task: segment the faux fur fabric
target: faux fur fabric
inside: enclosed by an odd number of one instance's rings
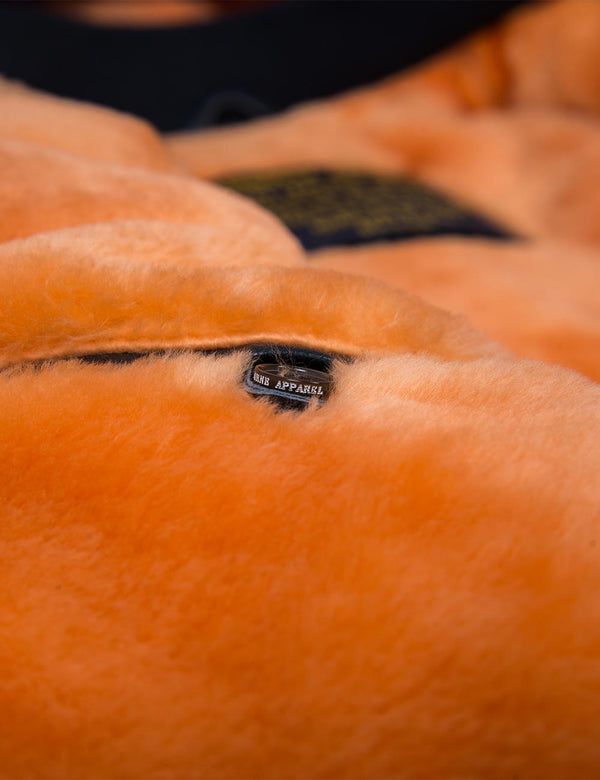
[[[189,271],[171,267],[101,260],[66,250],[45,252],[43,236],[33,252],[28,241],[6,242],[0,249],[0,283],[7,300],[0,314],[0,366],[50,357],[98,351],[133,351],[152,348],[217,348],[264,342],[285,343],[354,356],[367,352],[426,352],[448,359],[472,359],[491,354],[502,354],[502,350],[464,326],[458,317],[433,309],[409,294],[401,294],[388,287],[326,270],[246,267],[207,267]]]
[[[80,155],[95,160],[162,171],[172,170],[174,165],[157,133],[145,121],[105,108],[47,95],[26,87],[19,83],[0,78],[0,137],[34,143],[48,148]]]
[[[600,390],[576,374],[534,363],[489,358],[463,362],[410,352],[341,367],[336,374],[336,395],[320,410],[276,414],[267,402],[255,401],[239,387],[243,358],[150,360],[124,367],[91,367],[72,362],[12,375],[0,384],[2,410],[2,612],[0,745],[4,777],[300,777],[596,777],[600,763],[600,727],[598,721],[598,447]]]
[[[259,171],[324,169],[407,176],[432,186],[499,222],[522,239],[512,246],[457,237],[391,242],[350,247],[341,245],[312,253],[311,263],[381,279],[418,294],[436,305],[455,311],[523,357],[546,359],[600,379],[598,297],[600,278],[600,202],[596,182],[600,174],[600,128],[595,97],[600,75],[595,49],[600,22],[600,4],[592,0],[569,0],[517,10],[498,26],[420,68],[340,98],[297,108],[279,117],[229,129],[173,136],[169,143],[174,156],[194,174],[205,179]]]
[[[218,225],[251,234],[266,243],[283,245],[289,253],[297,250],[295,241],[270,214],[257,208],[249,201],[205,183],[192,181],[183,177],[103,164],[66,153],[51,151],[33,145],[12,141],[0,141],[0,205],[0,240],[29,236],[39,232],[82,224],[129,219],[146,219],[180,223]]]
[[[455,236],[330,247],[308,255],[275,217],[240,196],[163,164],[170,150],[198,174],[214,154],[210,174],[264,165],[328,163],[377,172],[404,171],[401,125],[393,144],[392,122],[352,121],[344,112],[361,111],[357,95],[268,123],[169,143],[110,113],[30,95],[50,117],[46,135],[8,128],[0,145],[0,769],[2,778],[222,778],[600,778],[600,537],[600,397],[599,324],[596,231],[580,181],[593,174],[595,106],[577,104],[589,114],[572,119],[557,102],[555,129],[567,124],[582,142],[540,144],[539,162],[521,158],[529,173],[551,163],[552,175],[528,188],[518,215],[519,154],[506,174],[482,134],[433,139],[439,121],[473,128],[479,112],[437,102],[427,67],[419,99],[417,73],[406,77],[413,122],[420,99],[423,123],[433,127],[429,149],[441,162],[423,180],[463,168],[476,207],[503,220],[527,239],[508,243]],[[330,399],[287,412],[245,391],[244,378],[256,343],[297,346],[334,355]],[[64,121],[71,117],[107,140],[105,153],[70,144]],[[535,150],[528,119],[518,116],[508,148]],[[561,227],[555,196],[560,182],[573,187],[575,205]],[[82,356],[122,352],[142,354],[130,364],[91,364]],[[530,12],[506,23],[527,30],[532,14],[563,14],[561,3]],[[376,109],[384,84],[363,92],[366,115]],[[314,159],[306,138],[285,129],[298,121],[312,128]],[[319,141],[320,111],[327,130]]]

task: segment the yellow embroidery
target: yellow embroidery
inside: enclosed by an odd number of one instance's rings
[[[369,241],[388,234],[427,234],[442,226],[451,225],[468,216],[464,209],[421,184],[407,179],[341,171],[331,172],[307,171],[303,172],[270,172],[227,177],[221,183],[255,200],[261,205],[275,214],[293,231],[305,231],[317,237],[321,237],[351,231],[358,241]]]

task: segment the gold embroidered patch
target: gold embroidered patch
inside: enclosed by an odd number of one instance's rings
[[[280,218],[298,238],[308,251],[328,246],[351,245],[435,235],[469,235],[500,239],[513,238],[511,234],[491,221],[440,192],[409,178],[344,171],[313,171],[306,170],[251,173],[222,178],[219,183],[253,199]]]

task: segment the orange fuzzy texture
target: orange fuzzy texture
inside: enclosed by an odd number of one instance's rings
[[[484,239],[462,240],[458,237],[426,239],[366,247],[324,249],[314,254],[313,267],[329,268],[375,278],[412,291],[434,304],[454,312],[468,312],[470,322],[513,351],[527,357],[562,364],[600,381],[600,259],[597,252],[563,243],[547,241],[529,245],[488,242]]]
[[[0,78],[0,137],[30,142],[45,147],[71,153],[106,162],[139,167],[151,170],[165,171],[172,170],[174,166],[158,134],[143,120],[102,107],[47,95],[15,82]]]
[[[338,371],[336,396],[322,409],[280,415],[239,388],[243,360],[187,357],[116,367],[84,367],[72,362],[0,382],[2,410],[2,606],[0,752],[3,777],[181,778],[597,777],[600,766],[599,682],[598,449],[600,389],[578,376],[536,363],[483,359],[466,362],[410,354],[365,360]]]
[[[34,234],[28,237],[0,244],[0,255],[6,258],[18,256],[18,264],[44,262],[50,267],[55,258],[58,264],[66,257],[72,257],[74,261],[83,265],[100,261],[119,261],[126,266],[143,265],[175,266],[181,269],[214,266],[264,265],[290,267],[304,266],[305,261],[301,252],[290,238],[278,230],[275,236],[264,233],[245,221],[237,222],[233,208],[227,225],[176,223],[153,219],[126,219],[81,225]],[[198,221],[209,221],[199,215]]]
[[[456,311],[470,310],[487,331],[518,352],[567,363],[598,377],[597,250],[585,234],[574,242],[551,237],[533,208],[527,212],[536,239],[513,245],[449,237],[322,251],[307,258],[279,222],[252,204],[211,184],[87,158],[14,138],[0,142],[0,650],[0,778],[64,779],[427,778],[591,778],[600,776],[600,482],[600,385],[568,369],[515,357],[454,314],[443,311],[398,287],[404,286]],[[333,363],[334,393],[324,405],[286,413],[244,391],[250,344],[261,341],[338,352],[353,359]],[[366,150],[355,166],[386,166],[396,153],[365,129],[340,139],[338,162]],[[167,349],[172,353],[122,365],[90,365],[72,357],[93,352]],[[217,358],[188,350],[238,346],[241,351]],[[289,134],[289,152],[303,155],[301,139]],[[261,133],[249,128],[250,147],[261,148]],[[230,147],[231,159],[244,159],[242,141]]]
[[[600,109],[600,64],[596,55],[598,38],[600,34],[600,8],[595,0],[560,0],[556,2],[533,3],[509,15],[492,29],[477,35],[417,70],[412,78],[391,80],[389,85],[392,91],[413,92],[414,99],[432,98],[470,109],[504,105],[557,107],[595,113]]]
[[[299,252],[296,242],[273,217],[243,198],[214,186],[177,176],[107,165],[72,155],[43,149],[38,146],[0,139],[0,242],[28,236],[41,232],[90,223],[130,220],[148,220],[223,227],[269,245],[268,251],[279,249],[291,254]]]
[[[431,308],[413,296],[373,282],[327,270],[270,267],[208,266],[188,270],[166,265],[128,263],[126,259],[99,260],[73,250],[44,251],[45,237],[41,235],[33,248],[31,240],[8,242],[0,246],[0,285],[5,301],[0,313],[0,368],[17,362],[96,351],[137,350],[155,348],[217,348],[264,342],[286,343],[355,356],[368,352],[433,352],[447,359],[470,359],[492,354],[502,354],[502,350],[469,329],[456,317]]]
[[[254,6],[262,5],[265,0],[120,0],[116,2],[112,0],[54,0],[53,5],[55,10],[79,19],[88,24],[129,27],[133,28],[148,27],[163,27],[211,22],[238,10],[246,10]]]
[[[445,313],[377,283],[320,269],[126,263],[124,249],[112,260],[58,247],[51,234],[3,244],[0,282],[7,304],[0,313],[0,357],[12,367],[0,380],[3,536],[0,551],[4,586],[1,613],[7,641],[0,644],[0,765],[3,777],[513,777],[590,777],[600,768],[600,727],[595,716],[597,686],[598,484],[599,387],[572,373],[511,358]],[[284,414],[246,394],[240,384],[247,359],[244,353],[220,359],[189,355],[100,368],[69,361],[28,369],[29,360],[93,350],[191,345],[199,347],[268,340],[343,351],[357,360],[335,368],[336,394],[323,408]]]
[[[258,170],[327,168],[408,176],[434,186],[527,239],[518,246],[504,246],[495,241],[454,237],[392,242],[323,250],[310,256],[319,266],[379,278],[460,314],[523,357],[540,358],[582,371],[596,380],[600,379],[600,324],[597,289],[600,284],[600,190],[600,133],[596,99],[600,77],[596,43],[600,29],[600,3],[571,0],[518,10],[500,24],[413,71],[335,99],[296,108],[280,116],[232,128],[171,136],[169,143],[174,156],[196,176],[207,178]]]

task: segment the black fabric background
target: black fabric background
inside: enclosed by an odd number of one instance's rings
[[[48,9],[25,2],[0,2],[0,72],[44,91],[109,106],[147,118],[163,132],[222,124],[277,112],[301,101],[332,95],[379,79],[420,61],[483,26],[493,22],[523,0],[287,0],[212,23],[156,29],[134,29],[88,25],[50,13]]]

